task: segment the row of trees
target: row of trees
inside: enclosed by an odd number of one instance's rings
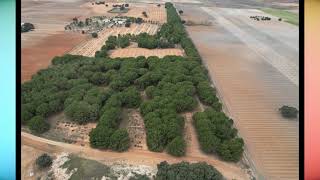
[[[233,120],[228,118],[223,112],[218,112],[211,108],[207,108],[204,112],[198,112],[194,114],[193,118],[193,122],[196,129],[201,147],[202,150],[207,153],[214,153],[219,155],[223,160],[230,161],[235,161],[235,162],[239,161],[242,156],[243,151],[244,151],[243,147],[244,143],[242,139],[237,137],[237,130],[233,126]]]
[[[242,156],[244,143],[242,139],[237,137],[237,130],[233,126],[233,120],[229,119],[222,111],[222,105],[217,97],[215,88],[211,87],[209,80],[203,76],[206,72],[202,66],[197,66],[202,69],[198,69],[199,73],[199,78],[194,81],[193,82],[196,88],[196,92],[201,102],[210,107],[204,112],[198,112],[193,117],[195,127],[197,131],[200,144],[203,151],[209,153],[216,153],[223,159],[229,161],[238,161]],[[167,3],[165,4],[167,11],[168,23],[162,27],[159,33],[162,36],[175,43],[180,43],[184,49],[188,59],[194,62],[201,62],[200,56],[197,50],[191,40],[188,36],[182,24],[180,17],[171,3]]]

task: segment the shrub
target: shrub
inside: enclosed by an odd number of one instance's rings
[[[110,149],[114,150],[115,151],[122,152],[127,150],[130,146],[130,140],[128,132],[124,129],[117,129],[112,135],[110,139]]]
[[[191,164],[187,162],[183,162],[169,165],[166,161],[164,161],[157,165],[158,170],[156,176],[155,175],[155,180],[168,180],[183,179],[187,179],[208,180],[223,180],[224,178],[220,172],[218,171],[212,166],[204,162],[194,163]]]
[[[202,150],[207,153],[217,153],[223,159],[227,161],[238,161],[242,157],[243,149],[244,144],[242,139],[236,137],[237,133],[236,129],[232,127],[234,121],[230,119],[222,112],[217,112],[211,108],[207,108],[204,112],[198,112],[194,114],[193,118],[193,122],[196,129],[198,135],[198,139]]]
[[[121,96],[122,94],[122,100],[123,98],[122,102],[125,107],[130,108],[135,108],[139,107],[139,106],[141,102],[140,94],[138,90],[134,87],[130,87],[126,89],[122,92]]]
[[[95,32],[90,35],[94,38],[98,38],[98,34]]]
[[[139,24],[141,24],[143,21],[143,19],[139,17],[136,19],[136,23]]]
[[[179,14],[183,14],[183,11],[181,10],[179,10]]]
[[[131,25],[131,23],[130,22],[126,22],[125,25],[125,27],[130,27]]]
[[[129,178],[129,180],[150,180],[150,178],[146,175],[135,174],[134,176]]]
[[[279,107],[279,110],[281,113],[283,117],[288,118],[297,118],[298,112],[298,110],[294,107],[292,107],[284,105],[284,107],[283,105],[280,109]]]
[[[90,131],[89,136],[90,145],[94,148],[105,149],[109,148],[110,142],[110,138],[111,136],[114,132],[114,130],[110,128],[103,126],[99,125],[95,128]]]
[[[242,156],[244,150],[243,147],[244,143],[242,139],[240,138],[236,138],[229,140],[225,141],[217,148],[217,152],[222,159],[228,161],[232,161],[236,162],[240,160]]]
[[[43,154],[36,159],[36,164],[39,168],[43,169],[44,168],[50,167],[52,164],[52,158],[47,154],[45,153]]]
[[[27,32],[32,30],[35,29],[33,24],[29,23],[23,23],[25,24],[21,25],[21,32]]]
[[[41,134],[49,130],[50,129],[50,125],[46,122],[44,118],[40,116],[35,116],[28,122],[28,126],[32,133],[39,134]]]
[[[67,117],[76,122],[80,124],[83,124],[88,123],[88,122],[97,120],[99,111],[99,105],[97,104],[89,104],[88,102],[84,101],[74,101],[68,106],[67,106],[65,110],[65,115],[66,113]]]
[[[172,140],[167,146],[167,152],[172,155],[175,156],[184,156],[185,154],[186,143],[185,142],[183,138],[184,137],[178,136]]]
[[[113,129],[117,128],[120,122],[121,118],[120,119],[121,108],[119,107],[108,107],[103,113],[99,120],[99,124],[104,126],[106,127],[113,128]]]

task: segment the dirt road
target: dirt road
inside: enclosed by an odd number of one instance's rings
[[[178,158],[171,156],[165,153],[157,153],[144,150],[140,150],[132,149],[127,152],[122,153],[118,153],[109,151],[104,151],[76,145],[53,141],[36,136],[23,132],[22,131],[21,136],[22,144],[35,148],[39,150],[48,152],[52,153],[63,152],[76,153],[83,157],[99,161],[118,162],[125,162],[130,164],[155,166],[162,161],[166,161],[172,163],[176,163],[181,161],[196,162],[200,161],[204,161],[212,165],[216,168],[228,179],[246,180],[250,178],[249,177],[244,170],[239,167],[233,163],[229,163],[220,161],[208,156],[200,157],[191,155],[186,157]]]

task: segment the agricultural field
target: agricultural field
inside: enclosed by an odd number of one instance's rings
[[[243,9],[219,7],[204,7],[197,9],[192,5],[180,5],[176,7],[184,10],[183,18],[195,20],[199,18],[208,20],[212,22],[212,26],[187,26],[187,30],[200,53],[212,79],[225,105],[225,110],[229,113],[245,142],[247,158],[252,162],[257,179],[298,179],[299,175],[299,127],[299,121],[284,119],[277,109],[286,104],[299,108],[299,60],[299,30],[297,26],[284,21],[278,21],[278,17],[266,13],[257,9]],[[256,21],[249,18],[254,15],[271,17],[271,21]]]
[[[104,15],[110,17],[119,16],[119,15],[123,16],[134,17],[138,18],[139,17],[143,18],[143,20],[155,23],[156,24],[162,24],[166,22],[167,20],[166,11],[164,5],[164,3],[160,3],[160,7],[156,6],[159,4],[155,3],[131,3],[129,2],[128,12],[126,13],[113,13],[107,12],[113,9],[113,5],[116,4],[122,4],[125,2],[117,3],[111,2],[105,3],[109,6],[101,5],[91,5],[93,4],[89,2],[82,5],[80,6],[82,7],[89,10],[93,14]],[[148,17],[143,16],[142,12],[146,12]]]
[[[121,57],[131,57],[146,56],[144,57],[156,56],[162,58],[165,56],[169,55],[176,56],[182,56],[184,55],[183,50],[175,48],[159,49],[155,49],[137,48],[126,48],[122,49],[118,49],[114,50],[110,53],[110,57],[112,58]]]
[[[80,44],[68,52],[68,54],[77,55],[81,55],[90,57],[94,57],[96,51],[100,50],[100,49],[108,38],[110,36],[116,36],[119,34],[123,35],[128,33],[136,35],[145,32],[152,35],[156,34],[159,28],[159,26],[154,24],[144,23],[140,24],[132,24],[129,28],[125,27],[119,27],[107,28],[102,31],[98,33],[98,38],[93,38]]]

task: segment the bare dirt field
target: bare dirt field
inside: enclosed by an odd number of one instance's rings
[[[224,104],[225,109],[235,121],[235,124],[239,131],[240,136],[244,138],[247,158],[251,159],[251,164],[255,167],[258,179],[298,179],[299,175],[299,122],[295,120],[288,120],[281,117],[278,108],[285,104],[299,108],[298,57],[298,28],[285,22],[272,21],[266,22],[252,22],[249,18],[250,14],[264,14],[257,10],[214,8],[195,8],[195,6],[187,6],[179,5],[178,7],[184,10],[184,16],[193,16],[204,15],[213,22],[213,26],[188,26],[187,29],[202,57],[204,62]]]
[[[25,145],[21,145],[21,179],[26,180],[33,180],[37,177],[45,173],[44,171],[39,170],[36,166],[35,161],[37,158],[39,156],[44,153],[44,151],[36,149],[32,147]]]
[[[22,0],[21,5],[21,18],[22,22],[29,22],[35,25],[35,30],[30,32],[22,33],[21,36],[21,51],[22,59],[21,70],[22,82],[32,79],[31,76],[41,69],[45,68],[50,64],[51,60],[54,56],[61,55],[82,41],[86,39],[86,36],[79,34],[72,34],[64,32],[64,26],[70,22],[74,16],[86,15],[88,12],[78,7],[83,3],[84,0],[61,0],[57,1],[49,0]]]
[[[161,49],[155,49],[137,48],[126,48],[122,49],[117,49],[112,51],[110,55],[111,58],[122,57],[134,57],[143,56],[147,57],[152,56],[156,56],[161,58],[167,55],[183,56],[184,54],[183,50],[175,48]]]
[[[93,38],[78,45],[68,52],[70,54],[77,55],[81,55],[85,56],[94,57],[96,51],[100,50],[109,36],[116,36],[119,34],[129,34],[127,33],[134,34],[139,34],[145,32],[152,35],[156,33],[159,27],[158,25],[146,23],[141,23],[143,24],[133,24],[129,27],[131,28],[123,27],[117,27],[107,28],[102,31],[98,33],[98,38]]]
[[[21,49],[21,57],[22,55],[21,64],[21,78],[23,82],[30,80],[33,74],[37,73],[41,69],[47,68],[51,63],[52,58],[56,56],[63,55],[67,51],[71,49],[78,44],[88,37],[78,34],[71,34],[73,33],[67,34],[64,33],[52,35],[45,37],[39,42],[38,42],[33,45],[27,46]]]

